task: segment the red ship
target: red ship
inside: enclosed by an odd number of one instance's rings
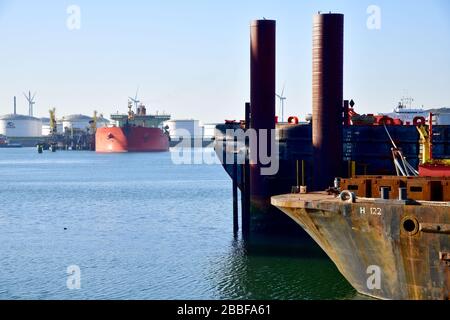
[[[116,124],[110,127],[98,128],[96,134],[96,152],[103,153],[147,152],[165,152],[169,150],[170,146],[169,139],[169,135],[164,129],[162,124],[172,118],[168,115],[147,115],[145,105],[140,105],[134,113],[132,110],[131,101],[128,106],[129,110],[128,115],[122,114],[111,115],[111,120]]]

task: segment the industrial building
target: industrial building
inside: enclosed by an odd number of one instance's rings
[[[168,128],[168,131],[172,140],[177,140],[185,138],[196,139],[203,139],[203,129],[200,125],[200,122],[197,120],[171,120],[164,123],[164,126]]]
[[[22,115],[13,114],[8,115],[0,116],[0,134],[8,137],[9,138],[34,138],[42,136],[42,120],[34,117]]]
[[[65,116],[61,119],[63,131],[69,131],[73,130],[78,131],[88,131],[88,130],[91,126],[91,122],[94,118],[84,115],[79,114],[77,115],[73,115]]]
[[[71,130],[87,132],[91,127],[92,122],[95,118],[85,115],[80,114],[76,115],[71,115],[65,116],[57,123],[61,123],[61,131],[58,124],[58,132],[72,131]],[[110,121],[102,116],[96,118],[97,128],[106,127],[110,124]]]
[[[164,123],[164,125],[167,129],[169,133],[172,140],[178,140],[187,136],[193,139],[213,140],[215,135],[215,131],[218,124],[214,123],[215,124],[207,123],[209,124],[204,124],[197,120],[171,120]]]
[[[50,118],[41,118],[42,122],[42,136],[46,137],[50,135],[51,133]],[[58,133],[62,133],[63,131],[63,125],[61,121],[57,121],[57,131]]]
[[[171,141],[171,147],[178,147],[195,148],[201,146],[204,148],[211,147],[215,137],[215,133],[217,124],[203,124],[197,120],[172,120],[164,122],[164,127],[169,133]]]
[[[68,130],[74,129],[80,131],[87,131],[90,127],[90,123],[94,119],[91,117],[80,115],[71,115],[63,118],[57,121],[57,133],[64,133],[66,128]],[[42,122],[42,136],[49,136],[51,132],[50,123],[50,118],[41,118]],[[97,128],[107,127],[110,123],[110,121],[102,116],[97,119]]]

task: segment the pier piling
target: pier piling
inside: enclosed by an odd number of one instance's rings
[[[319,14],[314,16],[313,35],[313,122],[314,178],[314,189],[317,191],[326,189],[331,185],[335,177],[341,175],[342,167],[343,150],[342,146],[343,112],[344,108],[343,93],[344,35],[344,16],[340,14],[333,14]]]
[[[275,137],[271,134],[275,128],[276,82],[276,21],[272,20],[257,20],[252,22],[251,27],[251,99],[250,103],[251,115],[251,129],[255,131],[257,137],[258,147],[267,142],[267,149],[268,155],[272,155],[272,142]],[[269,214],[270,208],[270,195],[269,181],[268,177],[261,174],[261,170],[264,166],[261,161],[258,148],[252,145],[249,151],[251,159],[258,160],[249,164],[251,191],[250,189],[251,199],[250,210],[252,213],[252,222],[254,217],[253,211],[263,215]],[[263,130],[267,131],[267,141],[260,141]]]
[[[250,171],[249,150],[248,152],[249,146],[249,140],[246,136],[245,145],[245,154],[244,159],[245,159],[243,168],[242,172],[243,174],[242,191],[241,195],[242,201],[242,233],[244,238],[249,236],[251,228],[250,225],[250,213],[251,199],[250,194],[251,190],[250,175]]]
[[[237,152],[236,154],[237,146],[237,137],[234,137],[234,148],[235,154],[234,152],[233,167],[233,199],[233,227],[234,233],[236,236],[239,230],[239,221],[238,223],[239,217],[238,196],[238,173]]]
[[[245,239],[250,233],[250,175],[249,152],[249,138],[247,137],[245,138],[244,159],[244,164],[242,165],[241,176],[242,180],[241,197],[241,205],[242,233]],[[248,101],[245,105],[245,130],[251,129],[251,105]]]

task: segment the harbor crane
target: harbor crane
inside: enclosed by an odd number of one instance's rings
[[[56,113],[56,109],[54,108],[49,110],[50,118],[50,135],[53,136],[57,135],[57,128]]]

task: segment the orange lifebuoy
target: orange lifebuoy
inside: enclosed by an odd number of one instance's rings
[[[381,125],[392,125],[394,124],[394,120],[391,118],[387,116],[385,116],[381,117],[378,121],[378,124]]]
[[[288,118],[288,122],[289,124],[293,124],[297,125],[299,124],[299,120],[298,117],[292,116]]]
[[[414,126],[424,125],[426,123],[426,119],[423,117],[415,117],[413,121]]]

